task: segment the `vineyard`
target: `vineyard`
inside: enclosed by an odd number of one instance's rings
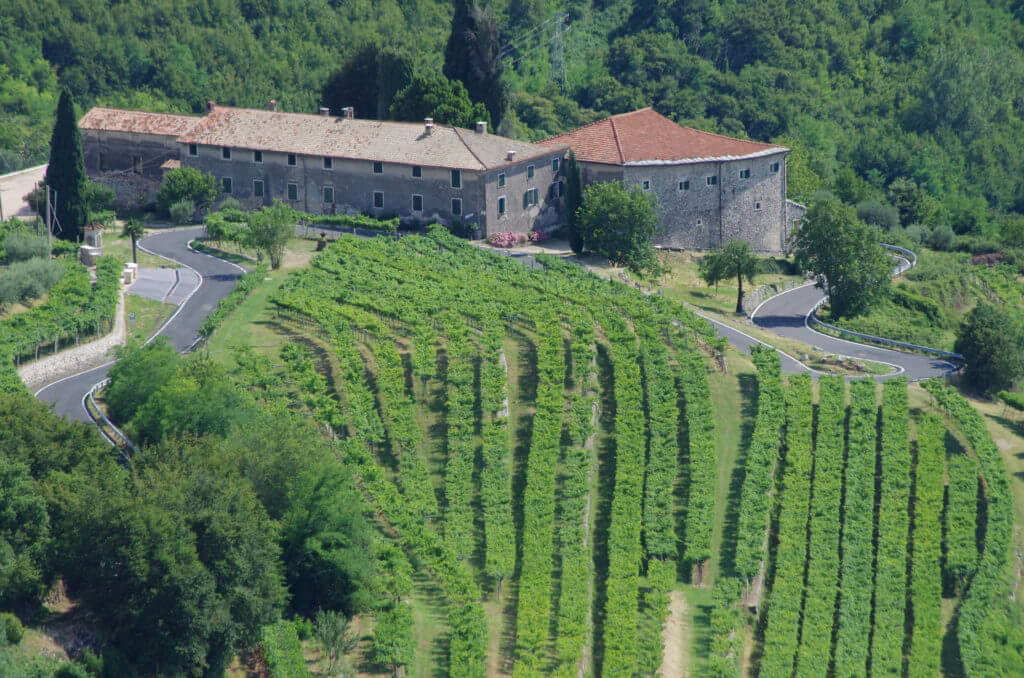
[[[723,423],[742,414],[715,412],[714,387],[726,368],[720,341],[706,323],[673,302],[601,279],[558,257],[539,255],[528,264],[484,251],[435,228],[423,236],[372,238],[342,236],[303,269],[288,276],[272,296],[272,321],[294,339],[263,358],[236,349],[234,373],[255,397],[273,406],[303,409],[354,472],[381,539],[391,545],[388,581],[396,582],[373,608],[377,665],[423,672],[460,676],[651,676],[663,669],[672,596],[703,590],[690,619],[701,617],[706,640],[698,666],[709,676],[931,675],[961,663],[965,675],[995,675],[1021,658],[1009,594],[1012,553],[1012,503],[998,454],[973,409],[942,384],[928,384],[928,414],[911,411],[906,382],[781,375],[777,353],[755,348],[747,402],[749,430],[739,438],[735,468],[721,463]],[[270,655],[296,643],[283,626],[263,639]],[[725,498],[721,479],[732,477],[734,486]],[[952,620],[943,599],[956,602]]]

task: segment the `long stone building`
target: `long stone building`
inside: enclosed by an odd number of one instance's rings
[[[734,238],[747,240],[755,250],[769,252],[783,251],[795,223],[803,216],[804,208],[786,199],[786,155],[790,150],[776,145],[737,139],[683,127],[649,108],[612,116],[540,142],[552,148],[571,147],[581,167],[584,184],[614,180],[652,192],[657,198],[663,227],[655,237],[655,243],[668,247],[686,249],[713,249]]]
[[[433,123],[430,119],[417,124],[356,119],[351,108],[342,116],[330,116],[325,108],[317,115],[278,112],[272,101],[266,110],[221,107],[210,102],[205,116],[159,114],[95,107],[79,121],[87,172],[121,189],[126,175],[132,188],[148,179],[153,189],[167,169],[188,165],[217,176],[224,194],[234,196],[250,209],[279,200],[311,214],[358,213],[422,222],[463,223],[480,236],[502,231],[549,230],[564,222],[564,188],[562,162],[568,147],[527,143],[489,134],[481,121],[473,131]]]

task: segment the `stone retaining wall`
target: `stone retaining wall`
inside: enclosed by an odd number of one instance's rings
[[[125,344],[126,328],[124,314],[124,288],[121,289],[113,330],[101,338],[63,350],[39,360],[22,364],[17,370],[20,377],[29,389],[33,391],[52,382],[100,365],[111,359],[110,353],[113,348]]]

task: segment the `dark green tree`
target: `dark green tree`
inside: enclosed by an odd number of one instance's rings
[[[271,269],[277,270],[282,262],[285,248],[289,240],[294,237],[296,224],[298,220],[298,213],[278,199],[275,199],[273,205],[249,213],[248,218],[246,238],[247,244],[256,250],[258,259],[262,262],[264,258],[268,259]]]
[[[117,363],[110,369],[110,382],[104,393],[110,416],[122,425],[127,424],[146,403],[155,392],[173,379],[181,364],[181,358],[170,344],[162,337],[144,346],[130,345],[119,350]]]
[[[20,603],[38,603],[53,578],[47,554],[51,543],[48,514],[45,501],[36,488],[26,465],[12,460],[0,452],[0,606],[7,607]]]
[[[396,94],[408,85],[413,75],[413,61],[406,53],[371,42],[358,49],[339,69],[332,74],[323,88],[321,98],[324,105],[329,107],[334,115],[341,115],[343,107],[354,106],[356,117],[386,119]]]
[[[471,101],[462,83],[457,80],[450,80],[441,74],[431,73],[415,75],[408,85],[396,95],[389,114],[392,119],[418,122],[430,116],[436,124],[444,124],[471,129],[476,121],[487,121],[489,117],[487,110],[482,104]]]
[[[717,285],[722,280],[735,277],[738,285],[736,308],[736,313],[743,313],[743,299],[744,295],[743,284],[744,279],[753,284],[759,265],[758,259],[746,241],[734,239],[728,242],[722,249],[713,251],[703,258],[699,265],[699,271],[702,279],[709,285]]]
[[[656,273],[660,270],[651,243],[659,223],[655,198],[636,186],[628,189],[619,182],[612,182],[591,184],[584,190],[582,207],[578,211],[577,226],[588,250],[607,258],[614,264],[623,265],[638,273]]]
[[[86,177],[79,129],[72,99],[68,91],[63,89],[58,104],[51,140],[49,164],[46,171],[45,182],[56,195],[56,208],[55,213],[59,226],[58,237],[72,241],[79,241],[88,219],[89,208],[85,201]]]
[[[582,203],[583,190],[581,169],[574,153],[570,151],[566,165],[566,205],[570,247],[574,253],[580,254],[584,251],[586,244],[580,232],[578,220],[578,211]]]
[[[857,315],[865,311],[887,291],[894,261],[879,244],[880,236],[878,229],[865,224],[857,218],[853,208],[833,199],[826,199],[817,202],[808,210],[799,228],[793,235],[793,249],[796,260],[801,269],[817,276],[824,284],[833,317],[848,317]]]
[[[471,100],[485,105],[492,123],[496,127],[501,123],[507,104],[507,90],[503,79],[504,63],[501,56],[503,47],[500,27],[495,17],[489,10],[463,0],[456,0],[450,35],[445,49],[444,74],[448,79],[460,81],[464,85]]]
[[[197,208],[202,209],[209,207],[220,194],[221,186],[216,177],[211,173],[205,173],[193,167],[183,167],[169,170],[164,176],[164,180],[156,196],[156,202],[160,210],[166,214],[172,205],[183,200],[191,200]]]
[[[1011,316],[990,304],[980,303],[966,316],[959,329],[955,349],[964,356],[965,366],[964,376],[969,384],[987,394],[1009,388],[1017,378],[1024,374],[1024,332]]]

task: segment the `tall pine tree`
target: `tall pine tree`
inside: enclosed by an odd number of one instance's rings
[[[456,0],[450,34],[445,51],[444,73],[449,79],[462,81],[472,101],[482,103],[486,106],[494,129],[501,123],[507,104],[507,93],[503,79],[504,63],[501,57],[502,47],[501,30],[497,20],[491,12],[465,0]]]
[[[65,88],[59,100],[51,141],[51,151],[45,181],[52,191],[56,191],[56,208],[55,213],[60,229],[55,235],[66,240],[79,241],[88,217],[88,207],[84,199],[86,179],[81,141],[73,103],[69,93]]]
[[[581,169],[574,153],[570,151],[566,165],[567,183],[566,197],[567,201],[567,219],[569,230],[569,243],[573,253],[582,254],[586,245],[577,223],[577,212],[582,203],[582,182]]]

